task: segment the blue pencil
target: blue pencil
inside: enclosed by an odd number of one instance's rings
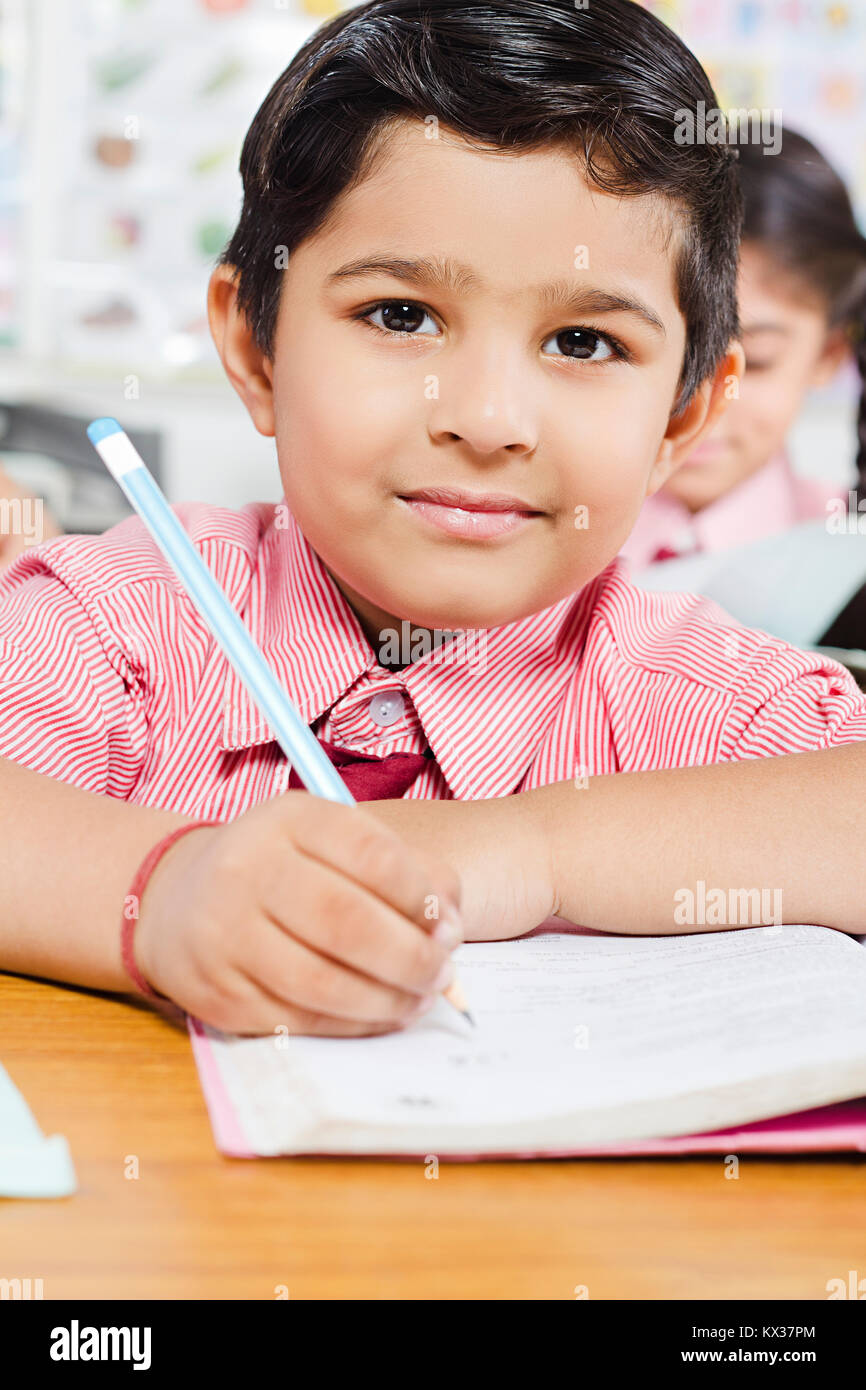
[[[168,504],[165,497],[121,425],[111,417],[94,420],[86,429],[89,439],[153,537],[240,678],[267,719],[284,753],[309,791],[331,801],[355,804],[354,798],[310,729],[306,726],[239,617]]]
[[[309,727],[305,724],[211,572],[172,511],[167,500],[121,425],[112,417],[100,417],[87,426],[88,437],[168,561],[241,680],[268,721],[282,749],[308,791],[329,800],[355,806],[355,800]],[[455,981],[444,994],[473,1023]]]

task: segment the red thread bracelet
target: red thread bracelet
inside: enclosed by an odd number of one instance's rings
[[[124,968],[139,992],[147,997],[159,999],[166,998],[151,987],[139,970],[135,961],[133,945],[134,931],[138,918],[142,894],[155,867],[161,857],[175,841],[191,831],[208,826],[215,826],[222,823],[210,821],[202,822],[195,821],[176,828],[153,846],[139,866],[126,897],[121,928],[121,955]],[[132,916],[127,916],[126,906],[130,899],[134,900],[134,912]]]

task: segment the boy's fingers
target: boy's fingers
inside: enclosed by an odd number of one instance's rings
[[[280,944],[297,947],[296,966],[297,988],[294,982],[288,986],[292,997],[284,997],[279,987],[279,979],[263,979],[251,970],[235,970],[232,989],[211,1000],[196,1014],[224,1031],[259,1035],[274,1034],[275,1038],[289,1034],[360,1036],[391,1031],[401,1028],[411,1021],[412,1009],[384,1007],[377,1016],[364,1002],[356,1016],[348,1014],[339,1000],[334,1013],[306,1002],[314,997],[329,1001],[335,998],[332,987],[319,985],[320,976],[311,976],[311,985],[306,985],[306,972],[299,967],[307,948],[282,936]],[[373,997],[378,997],[376,986],[368,986]],[[416,1008],[420,1001],[416,996],[410,996]],[[343,982],[338,979],[337,988],[342,992]],[[341,968],[334,966],[338,977]]]
[[[294,1008],[351,1021],[396,1025],[406,1020],[432,991],[407,992],[376,981],[317,951],[281,931],[276,924],[270,924],[272,929],[268,939],[259,938],[253,951],[245,954],[244,971],[257,987],[267,989],[271,995]]]
[[[288,826],[294,846],[307,856],[350,878],[385,901],[399,913],[429,930],[443,917],[458,918],[460,881],[450,865],[436,863],[406,843],[397,833],[365,813],[361,807],[348,807],[302,793],[287,793],[280,800],[286,804]]]
[[[297,873],[297,862],[274,865],[260,891],[260,904],[275,929],[271,935],[255,932],[244,938],[241,959],[245,968],[251,969],[250,949],[255,945],[259,965],[250,972],[273,988],[276,970],[284,986],[275,992],[324,1012],[342,1013],[342,1009],[328,1005],[334,991],[347,993],[358,1005],[346,1009],[349,1014],[384,1019],[392,1017],[395,1000],[409,992],[418,995],[429,993],[450,957],[449,948],[367,889],[317,860],[306,860],[303,874]],[[313,998],[302,999],[292,978],[299,965],[319,983],[320,992]],[[318,958],[299,961],[298,954],[286,949],[286,942],[293,942]]]

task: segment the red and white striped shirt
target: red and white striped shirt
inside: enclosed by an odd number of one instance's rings
[[[431,748],[434,758],[405,794],[412,798],[489,798],[593,774],[700,764],[823,748],[866,739],[866,697],[842,666],[737,623],[709,600],[690,594],[642,592],[631,585],[619,558],[575,594],[534,615],[433,648],[399,671],[381,666],[352,611],[283,503],[251,503],[237,511],[199,503],[177,504],[175,512],[310,727],[333,742],[375,755]],[[266,724],[137,516],[96,537],[72,535],[44,542],[23,553],[0,577],[0,755],[93,791],[202,818],[226,821],[286,788],[290,768]]]

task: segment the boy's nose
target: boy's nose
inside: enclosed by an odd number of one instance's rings
[[[531,421],[529,408],[500,390],[471,389],[464,385],[440,396],[432,412],[428,427],[433,438],[443,441],[463,440],[479,458],[488,458],[506,451],[513,455],[531,454],[537,443],[537,430]]]

